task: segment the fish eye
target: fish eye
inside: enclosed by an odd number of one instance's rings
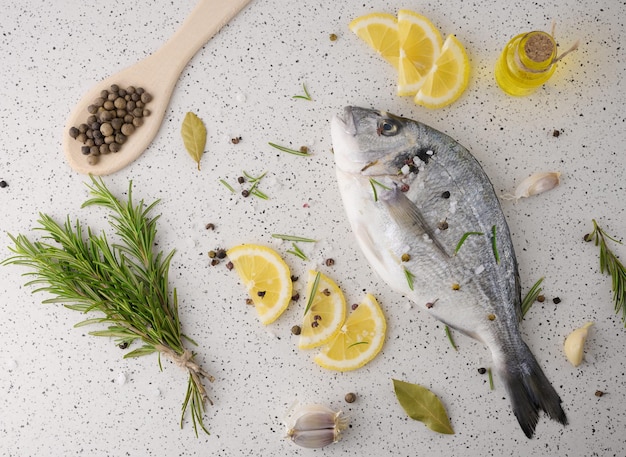
[[[378,131],[379,135],[388,136],[393,136],[397,134],[399,130],[399,126],[397,122],[393,119],[386,118],[380,120],[378,124]]]

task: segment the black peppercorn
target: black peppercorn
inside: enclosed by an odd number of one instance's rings
[[[488,371],[485,368],[481,367],[482,368],[478,368],[478,373],[481,374],[481,375],[486,373]]]
[[[8,185],[9,184],[5,181],[3,180],[1,181],[0,182],[0,188],[6,188]]]
[[[562,300],[558,297],[554,297],[556,298],[553,298],[553,303],[555,304],[559,304],[561,301]]]

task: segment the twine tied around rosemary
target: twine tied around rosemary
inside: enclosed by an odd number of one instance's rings
[[[208,395],[204,386],[200,378],[206,379],[210,382],[214,382],[215,378],[204,370],[194,359],[195,355],[193,352],[185,348],[182,354],[177,353],[169,347],[161,345],[156,345],[155,349],[164,355],[174,363],[181,368],[188,371],[194,382],[197,386],[200,392],[202,399],[212,405],[214,404]]]

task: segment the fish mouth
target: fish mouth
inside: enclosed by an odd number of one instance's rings
[[[343,112],[343,116],[335,115],[332,122],[334,127],[340,129],[346,134],[350,136],[355,136],[357,132],[354,118],[351,106],[346,106]]]

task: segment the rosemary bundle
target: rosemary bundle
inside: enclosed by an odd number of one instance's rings
[[[603,229],[599,227],[596,221],[592,219],[593,227],[593,231],[584,237],[584,241],[594,241],[595,245],[599,247],[599,256],[600,272],[609,274],[612,279],[613,300],[616,313],[622,313],[622,320],[626,327],[626,268],[608,246],[607,239],[617,243],[622,244],[619,240],[607,234]]]
[[[168,287],[168,269],[175,250],[166,255],[153,252],[159,216],[151,217],[150,213],[158,201],[146,206],[142,200],[135,206],[132,200],[132,181],[129,185],[127,204],[123,204],[107,189],[102,180],[92,177],[92,185],[87,185],[92,196],[81,207],[102,206],[111,212],[110,223],[121,243],[110,243],[104,233],[98,236],[89,227],[85,231],[78,220],[72,228],[69,216],[63,226],[47,215],[41,213],[38,230],[44,232],[42,240],[31,242],[25,235],[9,236],[15,245],[9,248],[15,255],[3,261],[4,265],[12,264],[26,266],[33,270],[23,275],[35,277],[26,284],[38,286],[33,292],[43,291],[54,295],[42,303],[64,303],[67,308],[83,313],[98,312],[104,315],[81,321],[76,327],[93,324],[108,324],[108,329],[89,332],[96,336],[112,337],[123,348],[138,340],[144,344],[123,356],[129,358],[158,353],[158,362],[161,369],[161,354],[187,371],[189,375],[186,395],[182,407],[180,427],[189,408],[196,436],[199,427],[208,434],[203,419],[205,403],[212,403],[203,384],[203,379],[214,380],[195,360],[195,354],[185,347],[183,340],[196,344],[181,332],[176,290],[170,294]]]

